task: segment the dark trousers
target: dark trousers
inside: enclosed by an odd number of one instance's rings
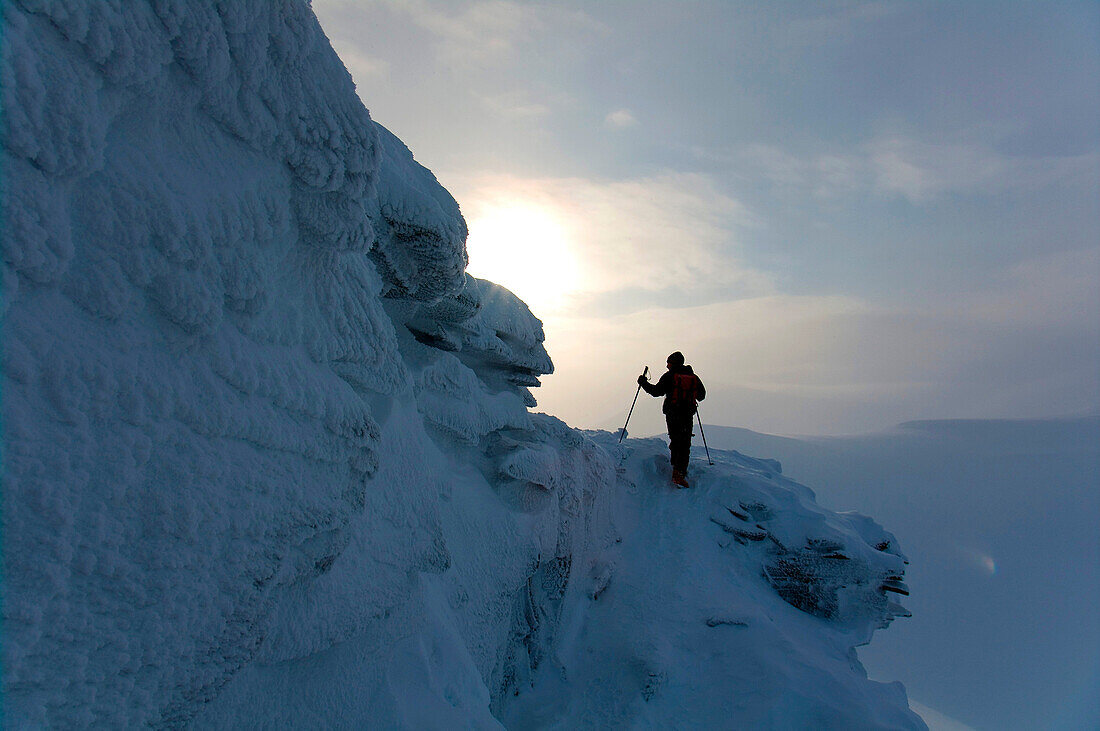
[[[689,461],[693,423],[694,414],[690,412],[686,413],[680,412],[665,413],[670,443],[670,459],[673,469],[680,472],[686,473]]]

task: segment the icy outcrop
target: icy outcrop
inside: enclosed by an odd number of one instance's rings
[[[539,320],[510,291],[465,275],[465,224],[453,199],[389,132],[373,124],[306,3],[293,0],[56,3],[16,0],[3,6],[2,317],[4,713],[11,726],[494,726],[499,719],[544,717],[538,701],[597,670],[584,662],[585,626],[613,621],[603,607],[620,607],[654,632],[669,618],[660,607],[619,603],[639,560],[671,561],[673,554],[630,552],[646,542],[633,527],[657,514],[685,521],[721,551],[716,576],[733,576],[781,627],[802,631],[825,660],[802,663],[844,690],[838,720],[889,716],[911,726],[902,694],[853,673],[847,650],[896,613],[876,581],[901,574],[895,550],[867,549],[879,530],[814,509],[809,493],[745,463],[714,471],[690,518],[661,490],[659,444],[639,443],[617,452],[606,435],[583,435],[551,417],[528,412],[539,376],[552,371]],[[636,666],[670,679],[677,657],[634,648],[624,638],[603,684],[626,719],[648,717],[630,706],[635,696],[674,708],[681,699],[652,678],[635,687]],[[795,682],[774,653],[763,659],[775,676],[752,713],[777,713]],[[712,633],[748,620],[717,605],[691,627]],[[833,550],[846,555],[846,572],[826,571]],[[824,696],[801,694],[800,703],[813,712]],[[558,707],[563,722],[584,703]],[[770,505],[767,518],[745,506]]]
[[[371,253],[386,283],[386,295],[431,302],[461,290],[465,281],[464,271],[468,261],[465,250],[467,229],[457,204],[446,190],[440,186],[431,172],[416,162],[407,147],[389,131],[377,124],[379,147],[382,151],[379,169],[378,204],[379,234]]]
[[[536,406],[536,401],[526,388],[540,385],[539,375],[553,373],[553,365],[543,345],[544,336],[542,324],[514,294],[499,285],[467,275],[464,289],[457,294],[429,305],[404,301],[386,303],[396,322],[401,322],[418,341],[431,348],[453,352],[456,360],[477,373],[479,378],[495,389],[515,391],[521,395],[526,406]]]
[[[868,682],[853,649],[906,610],[889,600],[881,582],[904,569],[905,558],[896,550],[894,537],[862,515],[832,513],[816,506],[811,491],[775,473],[774,462],[751,459],[735,452],[712,451],[715,464],[692,462],[692,490],[671,490],[666,445],[660,440],[630,440],[619,446],[614,434],[592,431],[585,436],[602,447],[618,466],[611,510],[619,537],[591,559],[582,574],[575,568],[561,605],[565,607],[549,661],[536,667],[498,712],[507,726],[702,728],[922,728],[922,722],[907,709],[902,686]],[[795,595],[782,590],[771,577],[771,568],[787,560],[803,561],[809,555],[821,560],[803,562],[808,580]],[[843,564],[847,582],[836,582],[833,566]],[[837,606],[828,616],[815,608]]]

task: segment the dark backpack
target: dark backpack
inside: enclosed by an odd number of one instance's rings
[[[697,407],[697,388],[698,378],[692,373],[674,373],[672,377],[672,387],[668,394],[668,408],[680,411],[694,411]]]

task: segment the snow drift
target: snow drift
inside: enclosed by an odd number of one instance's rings
[[[782,478],[776,465],[724,453],[693,493],[667,493],[662,444],[583,433],[529,409],[539,376],[552,371],[540,323],[514,294],[464,274],[466,227],[456,203],[396,137],[372,122],[306,3],[287,0],[210,4],[188,0],[71,4],[19,0],[3,5],[3,458],[4,719],[12,726],[453,726],[706,723],[919,726],[899,686],[868,682],[851,648],[902,611],[883,589],[902,590],[903,559],[892,537],[867,518],[823,512],[807,489]]]

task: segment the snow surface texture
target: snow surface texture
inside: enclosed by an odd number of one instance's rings
[[[531,386],[552,369],[539,322],[511,292],[465,275],[465,224],[453,199],[394,136],[372,122],[306,3],[287,0],[57,3],[17,0],[3,4],[3,261],[0,300],[3,334],[3,710],[8,727],[140,726],[301,727],[363,725],[419,727],[639,723],[921,727],[900,686],[869,682],[850,649],[902,611],[881,588],[900,583],[904,562],[893,539],[866,518],[826,513],[772,464],[722,454],[693,493],[667,493],[663,444],[576,432],[550,416],[530,414]]]
[[[906,580],[914,594],[906,603],[915,616],[858,652],[871,676],[904,680],[911,702],[918,702],[974,728],[1028,731],[1032,729],[1100,729],[1100,625],[1096,614],[1100,593],[1100,416],[1056,419],[915,421],[879,433],[844,437],[780,437],[707,424],[709,445],[778,458],[787,476],[814,486],[820,504],[857,508],[887,522],[914,561]],[[937,719],[922,708],[921,715],[935,728]]]

